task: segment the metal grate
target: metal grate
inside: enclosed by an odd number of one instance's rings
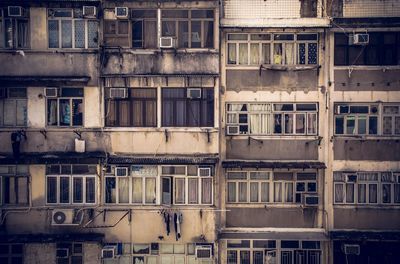
[[[75,20],[75,48],[85,48],[85,21],[83,20]]]

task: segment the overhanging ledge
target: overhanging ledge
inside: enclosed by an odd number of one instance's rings
[[[222,168],[258,168],[281,169],[324,169],[326,168],[325,164],[321,162],[307,161],[257,161],[237,160],[226,160],[222,162]]]
[[[65,85],[79,84],[83,85],[88,83],[92,77],[88,76],[42,76],[38,75],[36,76],[0,76],[0,86],[17,85],[29,86],[38,85],[48,85],[52,86]]]

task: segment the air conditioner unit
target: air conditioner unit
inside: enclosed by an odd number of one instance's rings
[[[8,6],[8,16],[11,17],[19,17],[23,16],[24,10],[21,6]]]
[[[83,6],[83,16],[86,17],[96,17],[97,13],[97,10],[95,6]]]
[[[102,248],[101,255],[103,259],[111,259],[116,257],[117,255],[117,246],[115,245],[107,245]]]
[[[115,176],[121,177],[125,177],[128,176],[128,172],[129,172],[127,167],[115,167],[114,173],[115,171]]]
[[[75,152],[80,153],[84,153],[85,151],[85,140],[77,139],[76,137],[75,142]]]
[[[367,45],[369,42],[369,34],[365,33],[356,33],[358,34],[353,34],[353,45]]]
[[[201,88],[188,88],[187,91],[187,98],[194,99],[200,99],[202,96],[202,92]]]
[[[198,245],[197,247],[196,245],[195,252],[196,258],[207,259],[213,258],[212,257],[212,246],[210,245]]]
[[[201,176],[211,176],[211,168],[198,168],[198,175]]]
[[[68,258],[69,256],[69,249],[67,248],[57,248],[56,251],[56,257],[59,258]]]
[[[128,7],[115,7],[115,14],[116,18],[128,18],[129,11]]]
[[[128,90],[125,88],[110,88],[110,92],[109,97],[112,98],[127,98],[128,96]]]
[[[304,205],[307,206],[318,206],[319,202],[319,198],[318,195],[304,195]]]
[[[160,40],[160,48],[174,48],[175,46],[175,39],[172,37],[161,37]]]
[[[227,135],[238,135],[239,133],[239,126],[227,126]]]
[[[54,209],[52,212],[52,225],[56,226],[56,225],[60,226],[61,225],[79,225],[82,219],[76,219],[76,215],[74,209]]]
[[[58,88],[45,88],[45,96],[49,98],[54,98],[58,96]]]
[[[345,244],[344,247],[344,253],[347,255],[360,255],[360,246],[356,244]]]

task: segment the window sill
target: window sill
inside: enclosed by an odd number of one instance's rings
[[[245,69],[258,70],[281,71],[299,71],[312,70],[316,69],[320,67],[319,65],[273,65],[269,64],[253,65],[235,65],[227,64],[226,67],[229,70],[241,70]]]
[[[333,137],[334,139],[351,140],[357,140],[361,141],[368,140],[398,140],[400,139],[400,135],[394,135],[390,136],[382,135],[334,135]]]
[[[180,209],[186,209],[191,207],[194,208],[208,208],[211,210],[217,210],[217,208],[213,205],[208,205],[204,204],[204,205],[200,204],[182,205],[164,205],[160,204],[154,205],[155,204],[150,205],[128,204],[104,204],[100,206],[99,207],[99,208],[104,209],[118,209],[122,210],[126,209],[147,210],[158,210],[167,208]]]
[[[142,49],[123,47],[117,47],[105,46],[106,52],[112,52],[115,50],[119,52],[135,54],[139,55],[143,54],[144,55],[149,55],[161,53],[200,53],[215,54],[219,54],[219,50],[218,49],[210,48],[184,48],[172,49],[174,48],[168,49]]]
[[[194,128],[188,127],[138,127],[132,128],[134,127],[105,127],[102,131],[109,132],[160,132],[164,133],[165,131],[170,132],[186,132],[199,133],[212,132],[210,133],[218,132],[218,128],[208,127],[192,127]]]
[[[350,70],[348,71],[357,70],[382,70],[383,72],[387,70],[398,70],[400,69],[400,65],[355,65],[351,66],[334,66],[334,70]]]
[[[26,54],[33,53],[31,54],[39,53],[50,54],[54,54],[61,53],[59,54],[72,53],[77,53],[81,54],[84,53],[91,54],[95,54],[99,53],[99,49],[97,48],[95,49],[43,49],[45,50],[40,49],[36,50],[28,49],[0,49],[0,53],[10,53],[15,54],[21,51],[25,53]]]
[[[378,210],[396,210],[400,209],[400,204],[334,204],[333,206],[334,210],[335,208],[346,209],[352,209],[356,210],[359,209]]]
[[[231,208],[249,208],[260,209],[264,209],[266,210],[275,208],[280,209],[302,209],[307,208],[305,209],[312,208],[318,208],[318,206],[305,206],[302,204],[293,204],[273,203],[226,203],[226,207],[228,211],[230,207]]]
[[[245,139],[264,140],[272,139],[273,140],[305,140],[316,141],[321,139],[318,135],[225,135],[226,138]]]

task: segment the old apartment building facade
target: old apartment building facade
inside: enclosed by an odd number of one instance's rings
[[[242,0],[160,1],[76,0],[5,0],[0,4],[0,263],[90,263],[179,264],[212,263],[246,264],[395,263],[400,256],[400,46],[400,0]]]

